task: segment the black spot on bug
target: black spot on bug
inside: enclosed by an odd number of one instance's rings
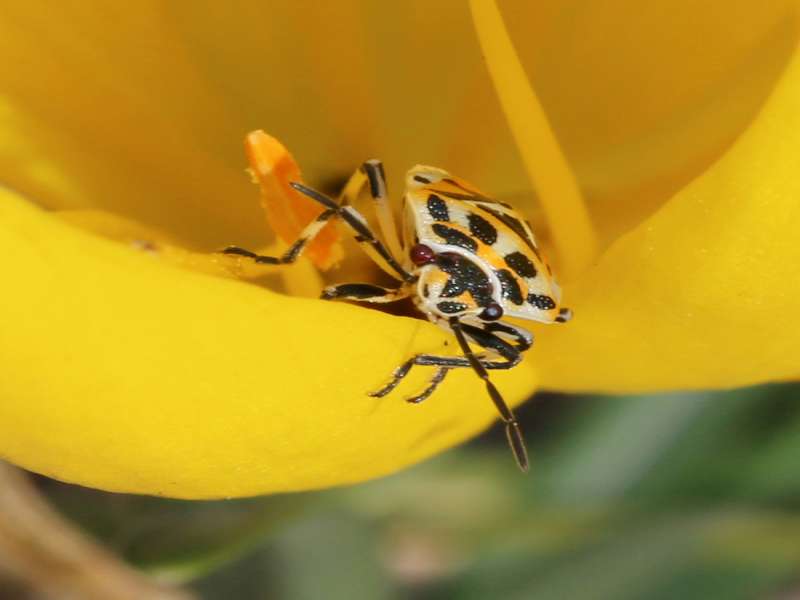
[[[523,303],[523,296],[519,284],[510,271],[503,269],[494,271],[500,281],[502,289],[502,296],[515,304],[520,305]]]
[[[437,256],[437,266],[449,276],[447,282],[441,293],[441,297],[448,298],[458,297],[465,292],[469,292],[479,306],[484,306],[491,302],[492,286],[485,272],[473,262],[463,256],[453,253],[445,253]]]
[[[497,230],[485,219],[479,215],[472,213],[468,213],[468,220],[470,231],[474,236],[487,245],[493,245],[497,240]]]
[[[522,277],[535,278],[537,274],[537,272],[534,265],[529,258],[519,251],[516,251],[505,256],[504,259],[507,265],[518,275]]]
[[[448,252],[447,252],[436,255],[435,260],[436,265],[440,268],[444,270],[449,273],[453,269],[455,269],[459,260],[461,260],[461,256],[459,254]]]
[[[551,310],[556,307],[556,303],[553,298],[547,295],[540,295],[532,293],[528,295],[528,302],[532,305],[538,309],[543,310]]]
[[[451,277],[447,282],[441,293],[441,297],[449,298],[458,297],[465,291],[466,287],[464,284],[464,282],[458,279]]]
[[[477,243],[467,235],[451,227],[436,223],[432,228],[435,234],[445,240],[447,244],[461,247],[473,253],[477,252]]]
[[[435,194],[429,194],[427,201],[427,209],[432,218],[437,221],[450,221],[449,213],[446,202]]]
[[[431,180],[427,178],[420,175],[414,175],[413,180],[425,184],[430,184]]]
[[[465,311],[468,306],[460,302],[444,301],[438,303],[437,306],[438,310],[446,314],[453,314]]]
[[[538,256],[538,251],[535,246],[533,241],[525,229],[521,221],[508,214],[485,205],[478,205],[477,208],[492,215],[512,230],[517,236],[521,238],[528,247]]]

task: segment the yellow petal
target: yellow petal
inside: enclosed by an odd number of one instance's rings
[[[251,285],[177,268],[160,260],[157,253],[139,252],[70,226],[4,190],[0,192],[0,260],[5,285],[0,304],[0,364],[4,365],[0,398],[0,457],[52,477],[103,489],[191,498],[234,496],[323,487],[353,482],[392,472],[466,439],[492,422],[496,413],[481,384],[471,372],[453,372],[435,395],[420,406],[410,406],[401,399],[421,387],[432,373],[424,367],[395,393],[378,401],[365,394],[383,384],[397,364],[417,351],[448,352],[447,335],[430,324],[349,305],[286,297]],[[536,386],[532,370],[524,366],[492,377],[514,405]]]
[[[6,366],[0,406],[0,455],[49,475],[108,489],[202,497],[326,486],[383,474],[466,438],[494,417],[491,406],[471,373],[454,373],[441,392],[421,407],[408,407],[397,397],[376,402],[364,396],[413,350],[440,351],[447,336],[427,324],[356,307],[286,298],[252,286],[175,268],[166,263],[181,254],[136,252],[69,227],[2,192],[0,246],[7,291],[1,302],[0,358]],[[345,174],[367,156],[387,157],[390,175],[418,162],[435,163],[467,176],[493,195],[524,193],[527,183],[494,100],[463,3],[384,5],[379,9],[345,1],[311,12],[301,4],[216,5],[206,10],[146,1],[124,9],[31,2],[8,8],[0,26],[5,94],[0,101],[5,143],[0,146],[0,175],[50,207],[113,209],[205,249],[264,242],[263,222],[251,187],[241,173],[240,134],[265,126],[294,147],[313,182]],[[565,293],[578,312],[573,324],[541,329],[535,353],[549,386],[565,389],[655,389],[678,386],[725,386],[794,375],[797,243],[786,241],[788,224],[797,229],[796,183],[789,175],[797,149],[797,94],[788,82],[734,151],[615,246],[588,276]],[[524,4],[511,26],[538,26],[515,33],[535,85],[609,239],[635,225],[722,152],[752,118],[797,39],[795,2],[709,2],[674,11],[675,2],[594,1],[577,11],[562,3]],[[494,376],[512,401],[519,400],[535,383],[530,365]],[[186,253],[185,267],[216,270],[198,254]]]
[[[183,268],[218,276],[257,282],[296,297],[318,298],[324,283],[312,263],[302,258],[291,265],[276,265],[256,264],[251,260],[236,256],[226,256],[219,253],[209,253],[187,250],[181,241],[165,233],[111,213],[89,210],[66,210],[55,213],[59,218],[73,225],[122,243],[131,248],[158,257],[161,261]],[[278,241],[269,246],[255,249],[258,253],[270,256],[279,256],[287,246]]]
[[[577,4],[555,0],[547,2],[500,2],[512,40],[589,202],[593,220],[607,242],[637,224],[717,159],[754,118],[787,64],[798,41],[798,0],[755,2],[751,0],[709,0],[701,2],[666,0],[586,0]]]
[[[734,147],[720,160],[633,231],[617,240],[580,282],[566,289],[565,296],[576,312],[575,320],[563,328],[542,330],[535,353],[545,386],[561,389],[619,391],[727,387],[800,377],[797,349],[800,345],[800,275],[800,179],[797,167],[800,154],[800,52],[790,64],[764,109]]]
[[[206,249],[222,246],[231,238],[248,245],[268,239],[258,204],[252,201],[253,187],[242,173],[241,137],[246,130],[232,125],[228,109],[175,32],[161,3],[145,0],[132,7],[112,6],[91,2],[69,5],[33,0],[30,4],[7,3],[0,25],[0,50],[5,58],[0,67],[3,91],[0,101],[0,119],[4,133],[0,151],[0,173],[2,180],[51,208],[107,209],[174,233]],[[237,159],[226,163],[221,148]]]
[[[484,190],[532,210],[529,186],[482,62],[465,3],[452,0],[370,4],[355,0],[316,5],[252,1],[199,7],[185,2],[162,3],[146,0],[120,10],[91,2],[80,5],[35,1],[7,5],[0,27],[0,49],[7,59],[0,67],[4,90],[0,111],[5,143],[0,146],[0,176],[49,207],[108,209],[177,234],[206,251],[232,242],[251,247],[270,240],[248,182],[242,176],[241,135],[262,126],[292,147],[312,185],[345,177],[366,157],[383,157],[396,193],[404,170],[416,163],[435,164],[473,180]],[[772,87],[797,39],[796,0],[717,0],[706,2],[611,0],[523,2],[500,1],[514,43],[590,203],[590,209],[605,243],[634,226],[716,158],[746,126]]]

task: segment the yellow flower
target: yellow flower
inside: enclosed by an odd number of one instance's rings
[[[252,187],[243,175],[240,141],[244,132],[264,127],[292,148],[312,186],[340,178],[371,155],[383,158],[394,183],[412,163],[438,164],[530,212],[540,232],[549,226],[553,258],[566,268],[565,297],[578,316],[565,327],[535,327],[536,346],[522,366],[492,378],[514,405],[538,388],[617,391],[726,387],[799,376],[800,306],[800,180],[795,174],[800,142],[800,64],[797,57],[797,2],[588,1],[577,8],[553,2],[501,4],[514,44],[575,173],[602,251],[586,271],[577,273],[583,243],[559,225],[556,197],[535,203],[480,55],[469,12],[462,3],[243,3],[239,6],[144,2],[122,8],[23,3],[7,7],[0,26],[3,143],[0,147],[0,254],[5,283],[0,304],[0,456],[37,472],[104,489],[197,498],[316,488],[358,481],[396,470],[473,436],[496,417],[473,373],[454,373],[428,402],[412,408],[395,395],[376,401],[365,394],[381,384],[401,360],[418,351],[444,352],[448,335],[420,320],[310,298],[320,280],[307,262],[288,269],[281,283],[268,274],[266,287],[232,279],[229,262],[209,253],[229,243],[262,248],[270,239]],[[356,262],[332,278],[369,277],[365,262]],[[413,390],[429,376],[422,368],[402,390]]]

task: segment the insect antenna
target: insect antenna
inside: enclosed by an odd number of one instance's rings
[[[497,389],[490,380],[487,371],[475,355],[469,345],[460,323],[457,318],[450,318],[449,324],[464,355],[477,375],[484,381],[488,393],[496,407],[505,425],[505,431],[508,442],[519,468],[523,471],[527,471],[529,467],[528,457],[521,429],[512,411],[507,405]]]

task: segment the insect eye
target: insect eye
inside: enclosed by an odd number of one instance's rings
[[[495,321],[499,319],[503,316],[504,312],[502,307],[497,303],[489,303],[485,308],[478,316],[481,319],[487,321]]]
[[[410,248],[410,258],[413,263],[418,266],[429,264],[435,261],[435,254],[432,248],[423,244],[416,244]]]

